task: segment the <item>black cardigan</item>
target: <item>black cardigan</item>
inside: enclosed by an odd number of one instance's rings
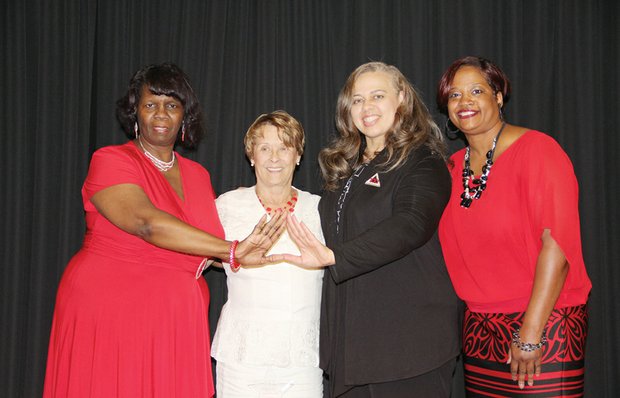
[[[336,208],[341,189],[323,194],[319,207],[326,244],[334,250],[336,263],[326,271],[323,288],[320,340],[321,367],[328,373],[332,392],[341,393],[349,386],[398,380],[413,377],[439,367],[460,353],[460,326],[462,307],[453,290],[443,259],[436,232],[439,221],[450,194],[451,182],[445,162],[424,146],[412,151],[405,164],[393,171],[383,173],[377,166],[386,156],[385,150],[376,157],[353,182],[341,212],[340,233],[336,233]],[[378,172],[380,188],[366,183]]]

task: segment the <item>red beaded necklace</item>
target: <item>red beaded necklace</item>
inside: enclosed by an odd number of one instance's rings
[[[271,207],[266,206],[258,194],[257,195],[259,201],[267,213],[270,215],[274,212],[279,211],[288,211],[293,214],[295,206],[298,200],[297,193],[298,192],[294,189],[290,190],[292,191],[291,197],[286,203],[284,206],[274,209]]]

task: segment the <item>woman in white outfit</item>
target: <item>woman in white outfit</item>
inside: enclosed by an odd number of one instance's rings
[[[318,366],[319,361],[318,352],[320,305],[323,270],[307,269],[283,262],[272,265],[253,267],[224,264],[227,277],[228,299],[222,310],[212,347],[212,355],[217,361],[216,389],[218,398],[281,397],[322,397],[322,371]],[[275,111],[258,117],[248,129],[244,141],[246,154],[255,170],[256,185],[249,188],[239,188],[221,195],[216,201],[218,212],[228,240],[245,238],[264,214],[274,215],[279,212],[294,214],[308,226],[316,236],[323,237],[317,207],[320,197],[297,189],[292,186],[293,175],[303,153],[304,143],[304,131],[300,123],[285,111]],[[267,254],[300,253],[285,231]]]

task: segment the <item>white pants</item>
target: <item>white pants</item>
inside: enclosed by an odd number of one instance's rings
[[[303,367],[283,368],[271,366],[256,366],[237,363],[227,363],[217,362],[216,370],[217,374],[216,387],[217,398],[319,398],[323,397],[322,370],[317,367]]]

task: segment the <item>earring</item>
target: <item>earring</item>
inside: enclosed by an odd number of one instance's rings
[[[444,131],[446,135],[449,139],[453,140],[457,138],[460,131],[452,122],[448,116],[444,127]]]
[[[299,166],[300,164],[299,160],[298,162],[297,160],[296,165]]]
[[[135,138],[137,139],[138,137],[138,131],[139,129],[138,124],[139,123],[135,122],[134,127]]]
[[[182,129],[182,142],[186,141],[185,140],[185,136],[186,128],[184,123],[183,122]]]
[[[503,105],[502,103],[498,103],[499,113],[499,117],[501,121],[504,121]]]
[[[251,163],[251,167],[254,167],[255,165],[254,161],[251,161],[250,165]]]

